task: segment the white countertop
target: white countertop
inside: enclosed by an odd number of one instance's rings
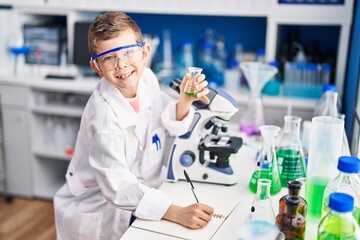
[[[254,200],[255,194],[250,191],[248,187],[249,181],[252,174],[255,169],[255,160],[256,152],[254,148],[244,145],[243,145],[237,154],[230,156],[230,162],[235,174],[239,175],[240,179],[238,183],[232,186],[215,185],[206,183],[194,183],[196,188],[204,188],[209,190],[207,191],[212,191],[220,186],[224,188],[229,192],[229,196],[234,196],[234,191],[236,191],[240,202],[237,206],[227,218],[212,238],[212,240],[229,240],[236,239],[238,229],[244,225],[244,221],[250,210],[251,204]],[[145,239],[179,239],[173,237],[133,227],[130,227],[121,239],[122,240]],[[316,239],[317,229],[318,222],[307,220],[306,235],[306,240]],[[184,181],[179,181],[175,183],[166,182],[159,188],[165,192],[178,188],[180,190],[180,186],[187,183]],[[280,198],[288,192],[287,188],[282,188],[281,192],[271,197],[275,216],[278,212],[278,202]],[[259,142],[251,141],[251,144],[256,146],[257,149],[260,145]],[[305,186],[303,186],[302,193],[305,193]],[[228,197],[226,196],[217,196],[222,197]]]

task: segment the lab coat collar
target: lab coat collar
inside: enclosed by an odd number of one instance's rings
[[[109,104],[117,117],[119,118],[119,122],[122,127],[125,128],[133,126],[137,124],[138,118],[137,114],[135,112],[131,107],[131,106],[124,97],[118,89],[104,78],[100,79],[100,84],[99,89],[100,93],[103,97]]]

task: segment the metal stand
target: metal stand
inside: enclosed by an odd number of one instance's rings
[[[6,170],[5,152],[4,141],[3,120],[2,109],[1,98],[1,94],[0,97],[0,166],[2,169],[0,168],[0,183],[2,184],[4,197],[6,202],[9,203],[13,201],[13,196],[7,192],[6,173],[5,168]]]

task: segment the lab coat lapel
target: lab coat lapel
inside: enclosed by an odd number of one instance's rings
[[[106,79],[102,78],[100,84],[100,94],[102,94],[103,98],[108,102],[115,113],[119,120],[119,124],[124,128],[130,127],[136,125],[138,121],[138,117],[129,104],[118,89],[113,85],[109,83]]]
[[[153,94],[151,90],[145,83],[145,81],[143,77],[139,80],[138,92],[140,104],[140,112],[139,112],[141,121],[137,124],[135,129],[135,133],[140,143],[140,148],[143,152],[143,146],[145,146],[148,133],[149,122],[151,119],[151,106],[153,99]],[[146,132],[145,136],[144,137],[144,132]]]

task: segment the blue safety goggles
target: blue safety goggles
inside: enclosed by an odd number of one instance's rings
[[[116,52],[124,49],[136,47],[143,47],[145,44],[145,42],[139,42],[141,43],[127,45],[114,48],[103,52],[93,56],[89,59],[94,60],[95,60],[100,57],[112,52]]]

